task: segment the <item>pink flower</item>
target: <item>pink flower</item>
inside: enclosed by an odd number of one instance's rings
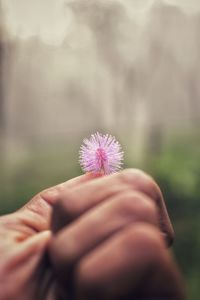
[[[114,173],[120,170],[122,165],[123,156],[123,152],[121,150],[121,146],[117,140],[112,136],[107,134],[105,135],[98,133],[93,134],[89,139],[84,139],[83,144],[80,149],[79,155],[81,156],[79,161],[82,168],[84,172],[88,172],[108,174]]]

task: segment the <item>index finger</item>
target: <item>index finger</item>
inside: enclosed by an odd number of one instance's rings
[[[55,204],[61,197],[62,192],[79,186],[79,185],[99,176],[98,174],[95,175],[91,173],[86,174],[82,175],[57,185],[44,190],[36,195],[17,212],[18,218],[21,223],[27,226],[32,228],[36,232],[50,229],[50,223],[52,208]]]

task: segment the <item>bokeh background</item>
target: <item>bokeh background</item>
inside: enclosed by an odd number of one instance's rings
[[[40,190],[68,179],[81,173],[78,161],[78,151],[83,138],[97,131],[114,134],[119,139],[125,152],[125,167],[135,167],[143,169],[156,178],[163,191],[176,234],[176,239],[173,250],[184,275],[188,291],[188,300],[200,300],[200,128],[200,0],[70,0],[1,0],[0,5],[0,214],[8,213],[19,207]]]

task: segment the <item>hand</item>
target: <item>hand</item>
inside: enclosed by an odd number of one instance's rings
[[[165,246],[161,233],[165,238],[167,244],[171,244],[173,237],[173,232],[160,191],[155,183],[146,175],[136,170],[129,171],[93,180],[91,175],[82,176],[42,192],[34,197],[26,206],[14,213],[0,218],[0,300],[12,300],[17,299],[24,300],[41,299],[46,300],[71,299],[71,295],[76,299],[125,299],[125,297],[137,295],[137,299],[150,299],[156,295],[172,299],[183,299],[182,292],[182,287],[179,274]],[[52,207],[54,207],[53,213],[52,228],[54,233],[52,238],[50,227]],[[49,262],[47,255],[47,248],[49,248],[51,262]]]
[[[180,300],[184,299],[183,286],[179,273],[171,255],[167,248],[173,241],[173,230],[167,212],[163,198],[159,188],[152,178],[138,170],[127,170],[116,174],[85,182],[70,189],[63,189],[53,211],[52,225],[53,235],[49,247],[50,259],[55,272],[56,292],[59,299],[94,300],[151,299]]]
[[[41,300],[51,300],[55,299],[54,286],[54,279],[52,276],[52,271],[46,255],[48,243],[51,238],[50,221],[52,211],[52,207],[59,198],[63,190],[72,189],[93,177],[90,175],[83,175],[67,182],[51,188],[42,192],[37,195],[21,209],[12,214],[7,215],[0,217],[0,300]]]

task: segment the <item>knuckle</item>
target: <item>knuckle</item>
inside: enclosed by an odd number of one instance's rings
[[[125,169],[127,170],[123,170],[120,174],[119,172],[121,181],[133,187],[133,189],[137,189],[145,192],[151,195],[155,198],[157,198],[158,194],[160,197],[161,193],[161,192],[157,184],[153,178],[149,175],[143,171],[138,169]]]
[[[164,247],[164,241],[160,232],[157,228],[151,225],[147,224],[137,224],[139,225],[132,226],[127,230],[125,238],[126,243],[130,250],[137,247],[142,250],[148,249],[148,256],[152,258],[156,258],[158,253],[163,251]]]
[[[117,209],[117,210],[122,211],[128,212],[132,211],[134,205],[134,201],[133,200],[135,196],[135,192],[130,190],[128,191],[127,191],[123,193],[123,192],[119,195],[117,199],[114,203]]]
[[[116,206],[119,211],[128,215],[132,215],[134,218],[135,216],[147,219],[156,219],[157,217],[157,209],[155,203],[149,198],[145,195],[139,192],[135,191],[128,191],[126,192],[121,194],[118,199],[115,203]]]
[[[74,218],[76,214],[76,209],[75,204],[74,206],[75,200],[73,194],[69,191],[64,191],[66,192],[62,193],[60,198],[56,203],[53,208],[52,217],[52,228],[53,232],[56,232],[71,222]]]
[[[153,218],[157,218],[157,208],[155,204],[152,200],[147,197],[143,196],[138,196],[137,200],[140,209],[143,215],[148,216]]]
[[[141,170],[137,169],[126,169],[119,173],[121,177],[121,180],[126,182],[128,184],[132,184],[136,182],[141,182],[149,180],[150,176],[146,174],[146,173]]]
[[[147,193],[153,198],[157,201],[162,198],[162,195],[160,189],[158,185],[155,181],[151,176],[146,174],[146,179],[143,183],[143,190]]]
[[[129,184],[135,181],[138,177],[138,176],[142,176],[141,173],[142,171],[135,169],[126,169],[121,172],[119,174],[121,181],[126,183]]]

